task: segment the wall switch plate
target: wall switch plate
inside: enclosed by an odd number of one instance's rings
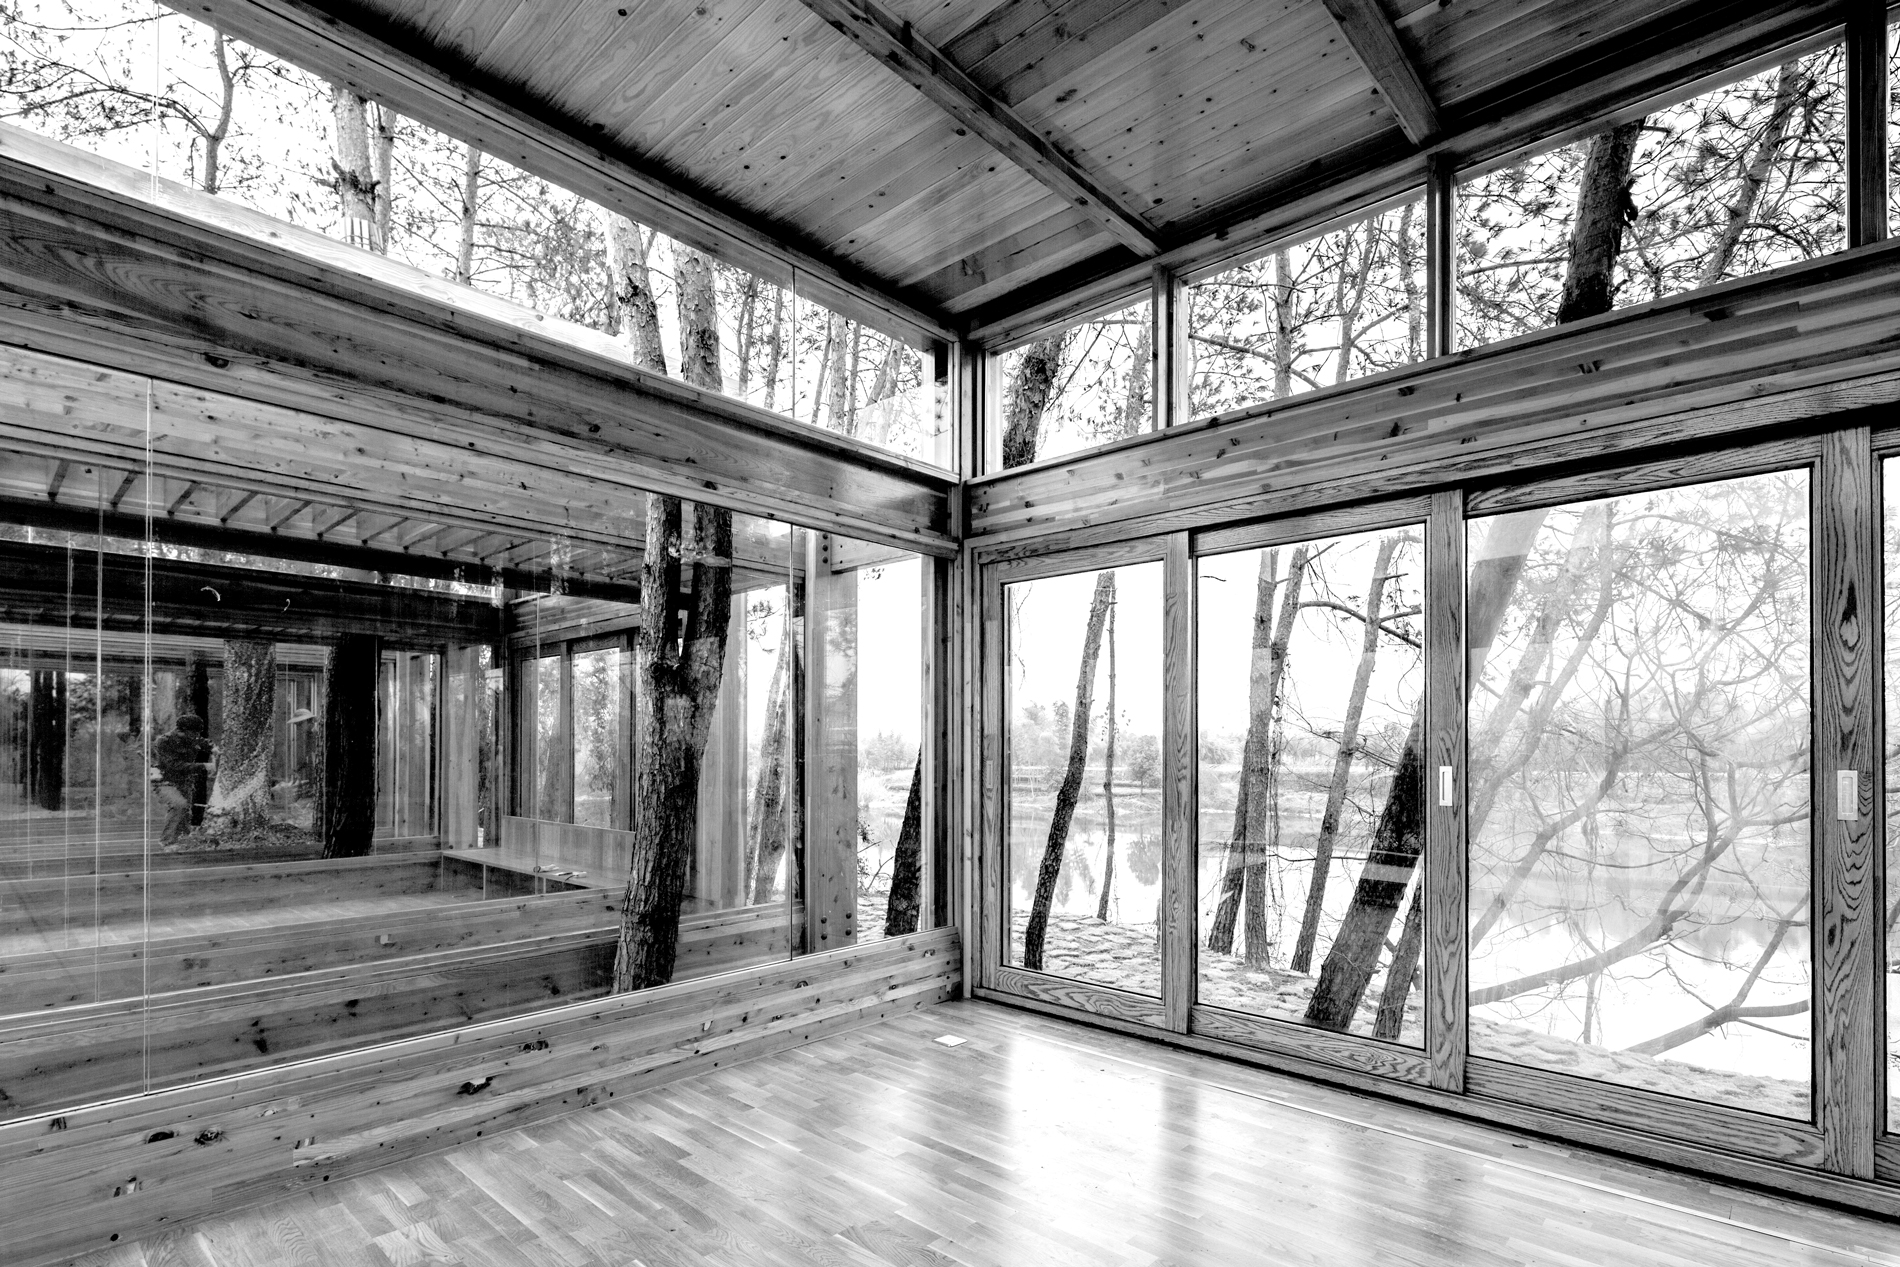
[[[1845,822],[1858,821],[1858,771],[1853,769],[1841,769],[1836,772],[1835,798],[1837,820]]]

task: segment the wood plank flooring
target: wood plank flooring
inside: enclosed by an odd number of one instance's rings
[[[631,1101],[579,1113],[77,1261],[95,1267],[290,1263],[374,1267],[421,1263],[615,1265],[763,1264],[900,1267],[994,1264],[1309,1264],[1486,1267],[1525,1263],[1646,1267],[1900,1264],[1900,1227],[1660,1170],[981,1002],[945,1006],[671,1084]],[[932,1041],[947,1033],[968,1040],[952,1048]]]

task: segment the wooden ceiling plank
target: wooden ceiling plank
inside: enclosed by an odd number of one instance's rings
[[[747,83],[760,92],[772,83],[795,77],[806,49],[791,47],[823,38],[823,28],[802,11],[786,5],[751,1],[751,9],[736,16],[722,16],[718,7],[700,6],[696,19],[682,25],[651,66],[625,72],[610,59],[610,87],[597,96],[563,98],[577,116],[599,120],[629,148],[652,155],[680,170],[690,170],[668,144],[668,140],[700,118],[726,116],[736,89]],[[770,58],[757,56],[761,47],[774,50]]]
[[[1012,108],[982,88],[877,0],[802,0],[812,10],[867,51],[957,121],[1062,196],[1094,214],[1122,244],[1145,259],[1159,253],[1160,248],[1147,224],[1107,194],[1089,173],[1029,125]]]
[[[964,59],[957,48],[946,48],[947,56],[970,69],[979,82],[994,83],[997,94],[1013,106],[1031,97],[1058,80],[1074,74],[1123,43],[1143,35],[1150,27],[1191,0],[1072,0],[976,65]]]
[[[166,0],[171,7],[306,68],[582,196],[612,208],[730,264],[775,280],[796,267],[827,305],[863,320],[920,338],[955,339],[946,322],[841,262],[795,245],[796,230],[764,222],[750,212],[707,197],[639,154],[602,148],[603,138],[586,136],[583,123],[519,105],[521,93],[474,82],[470,71],[452,72],[303,0]]]
[[[1424,145],[1441,131],[1437,108],[1426,85],[1412,59],[1399,40],[1398,34],[1377,0],[1321,0],[1393,110],[1406,137],[1415,145]]]

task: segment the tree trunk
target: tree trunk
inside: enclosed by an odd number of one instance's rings
[[[1379,542],[1367,591],[1361,654],[1339,734],[1335,762],[1315,846],[1315,856],[1302,920],[1290,966],[1294,972],[1309,972],[1333,856],[1347,794],[1352,766],[1358,749],[1358,731],[1376,659],[1382,614],[1383,591],[1398,538],[1390,535]]]
[[[1283,248],[1272,255],[1273,280],[1270,285],[1267,302],[1269,323],[1273,338],[1274,398],[1283,399],[1291,393],[1294,350],[1293,335],[1294,313],[1290,255]]]
[[[1006,469],[1028,464],[1036,460],[1039,451],[1041,423],[1058,375],[1069,334],[1064,332],[1030,345],[1024,353],[1003,408],[1004,428],[1001,446],[1001,466]]]
[[[798,819],[803,805],[804,729],[803,725],[805,684],[802,635],[805,611],[803,582],[788,587],[788,606],[768,695],[751,818],[748,891],[754,904],[772,901],[773,882],[789,841],[802,838]],[[797,897],[800,875],[796,866],[787,872],[788,896]]]
[[[481,182],[482,152],[473,145],[467,144],[459,214],[459,235],[454,280],[465,285],[472,284],[473,265]]]
[[[700,770],[724,671],[732,602],[732,511],[649,493],[641,579],[641,623],[634,640],[638,735],[635,769],[637,807],[629,879],[624,898],[614,977],[616,992],[665,984],[674,975],[681,904],[696,844]],[[712,269],[705,256],[679,247],[677,263],[683,378],[695,387],[722,389]]]
[[[1419,274],[1417,245],[1414,239],[1415,210],[1418,204],[1408,203],[1401,212],[1396,243],[1398,263],[1406,303],[1407,325],[1407,363],[1415,363],[1424,359],[1424,296]]]
[[[826,383],[826,414],[830,429],[845,435],[855,434],[854,400],[858,326],[834,312],[829,318],[826,347],[829,358],[828,382],[823,374],[819,380]]]
[[[338,194],[341,212],[345,219],[346,236],[350,243],[374,250],[380,249],[376,237],[378,220],[376,159],[372,153],[365,99],[342,85],[331,84],[331,105],[334,131],[333,186]]]
[[[199,652],[191,652],[176,685],[174,697],[174,717],[193,716],[205,723],[208,732],[210,705],[208,657]],[[188,793],[191,800],[191,824],[195,827],[202,824],[209,793],[209,775],[201,769],[194,772]]]
[[[1098,572],[1087,624],[1072,716],[1070,748],[1063,779],[1058,791],[1024,939],[1022,966],[1033,971],[1042,969],[1047,924],[1065,851],[1066,841],[1085,771],[1094,684],[1107,614],[1115,601],[1116,587],[1114,570]]]
[[[1396,766],[1391,788],[1376,825],[1368,857],[1350,905],[1327,956],[1306,1013],[1307,1022],[1326,1028],[1345,1031],[1355,1016],[1376,968],[1394,917],[1414,872],[1423,844],[1423,803],[1422,718],[1415,716]],[[1497,517],[1472,562],[1467,585],[1468,686],[1477,681],[1517,584],[1545,513],[1529,512]]]
[[[1249,678],[1249,722],[1237,778],[1235,811],[1219,887],[1215,913],[1210,923],[1206,946],[1212,952],[1231,955],[1235,929],[1245,885],[1246,850],[1250,831],[1250,788],[1258,779],[1258,766],[1264,758],[1272,707],[1268,687],[1274,591],[1278,583],[1278,548],[1263,551],[1258,571]]]
[[[1758,144],[1741,176],[1740,184],[1727,210],[1724,224],[1699,274],[1697,286],[1709,286],[1722,279],[1748,225],[1787,135],[1789,123],[1806,89],[1807,78],[1802,72],[1800,59],[1793,59],[1780,65],[1771,111]]]
[[[1239,775],[1234,825],[1225,861],[1219,900],[1207,943],[1210,951],[1231,954],[1237,914],[1250,886],[1254,888],[1249,909],[1251,927],[1263,935],[1268,852],[1276,843],[1270,803],[1269,788],[1275,758],[1273,726],[1280,699],[1284,667],[1309,557],[1305,544],[1295,547],[1284,580],[1277,579],[1278,549],[1264,551],[1258,576],[1249,681],[1249,722]],[[1257,962],[1265,946],[1248,948],[1249,962]],[[1275,585],[1282,587],[1277,618],[1273,609]]]
[[[230,66],[226,37],[220,32],[213,32],[214,61],[220,84],[219,112],[216,123],[204,131],[205,159],[199,185],[203,192],[214,194],[219,192],[221,184],[221,161],[222,147],[227,138],[234,111],[236,80]]]
[[[1624,231],[1636,214],[1630,196],[1632,161],[1645,120],[1637,119],[1599,134],[1592,140],[1580,182],[1576,216],[1570,241],[1565,281],[1555,322],[1565,324],[1610,311],[1614,305],[1616,263],[1621,253]]]
[[[1417,978],[1422,956],[1423,918],[1423,885],[1414,888],[1398,944],[1394,950],[1381,995],[1374,1026],[1374,1038],[1396,1041],[1402,1031],[1406,1005]]]
[[[608,263],[621,335],[628,344],[634,365],[662,374],[668,373],[661,340],[657,306],[647,262],[647,247],[641,228],[625,217],[602,209],[599,213],[607,246]]]
[[[736,325],[737,394],[743,399],[749,393],[753,376],[752,360],[756,347],[756,308],[761,283],[757,274],[745,273],[741,293],[741,298]]]
[[[923,773],[921,748],[914,770],[895,852],[892,883],[887,903],[885,922],[885,936],[909,935],[918,929],[921,902],[922,846],[922,810],[921,785]]]
[[[775,409],[777,384],[783,360],[784,342],[782,329],[784,300],[784,290],[774,286],[774,297],[770,331],[767,336],[767,355],[762,405],[769,410]]]
[[[57,811],[64,808],[65,774],[68,714],[66,674],[56,670],[36,670],[31,673],[29,689],[28,768],[29,794],[33,804],[44,810]]]
[[[379,735],[379,703],[378,680],[381,663],[381,639],[371,634],[344,634],[327,650],[324,683],[325,694],[323,731],[322,858],[331,859],[363,857],[372,853],[378,794],[377,742]]]
[[[375,195],[376,251],[387,254],[391,237],[393,214],[393,150],[398,117],[379,103],[374,108],[374,133],[373,156],[376,185]]]
[[[276,692],[274,643],[265,640],[231,639],[224,643],[222,730],[218,750],[216,776],[206,814],[206,825],[213,834],[252,831],[268,824],[270,811],[270,769],[274,748],[273,718]]]
[[[1106,703],[1105,766],[1103,786],[1105,817],[1105,849],[1103,870],[1098,901],[1097,920],[1107,922],[1115,863],[1116,828],[1114,789],[1116,748],[1118,725],[1117,706],[1116,613],[1111,607],[1106,630],[1108,658],[1108,691]]]
[[[706,256],[675,243],[675,268],[679,315],[681,378],[694,386],[722,393],[724,388],[720,359],[717,304],[712,261]]]

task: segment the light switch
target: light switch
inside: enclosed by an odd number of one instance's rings
[[[1451,807],[1454,803],[1454,788],[1453,767],[1442,764],[1439,768],[1439,782],[1438,805],[1442,807]]]
[[[1836,771],[1836,816],[1839,821],[1852,822],[1858,820],[1858,771],[1853,769],[1841,769]]]

